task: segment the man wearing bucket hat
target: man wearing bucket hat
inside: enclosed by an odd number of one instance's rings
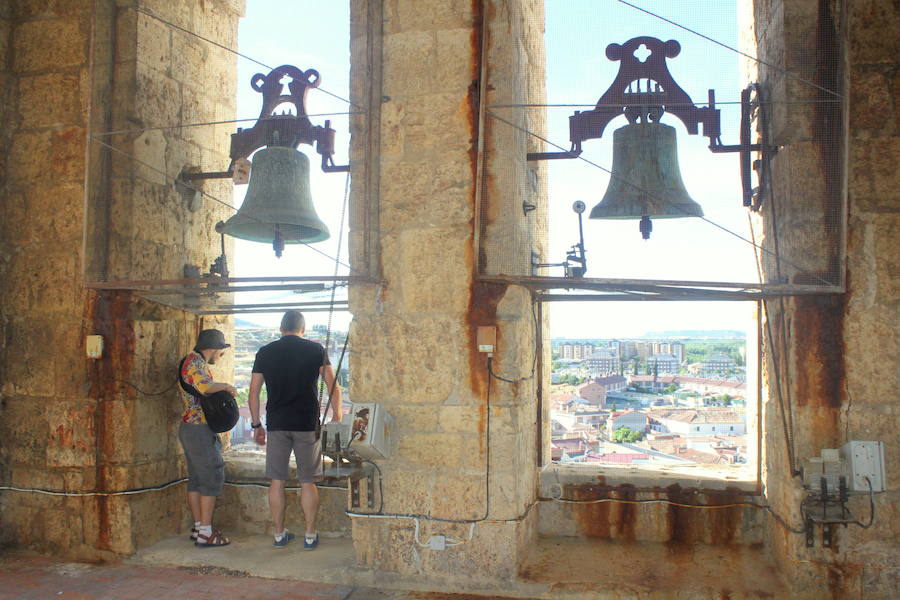
[[[221,443],[218,437],[208,426],[198,397],[189,394],[184,402],[179,432],[179,439],[184,450],[188,472],[187,496],[194,523],[190,537],[198,547],[213,547],[229,545],[230,540],[222,535],[221,531],[213,529],[211,523],[216,499],[222,492],[224,481],[224,462],[221,452]],[[214,364],[223,356],[225,349],[230,347],[221,331],[213,328],[200,331],[194,350],[181,361],[179,375],[183,381],[206,396],[223,390],[235,396],[238,392],[232,385],[214,380],[209,367]]]

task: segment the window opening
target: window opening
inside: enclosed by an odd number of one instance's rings
[[[755,481],[758,467],[758,385],[756,302],[605,302],[558,303],[549,306],[551,367],[549,384],[550,454],[552,462],[600,467],[624,467],[646,471],[701,474],[705,477]]]
[[[130,290],[152,300],[202,315],[242,314],[298,308],[311,312],[346,308],[349,281],[369,281],[368,264],[351,269],[348,256],[349,152],[351,119],[356,130],[365,132],[365,110],[349,100],[349,2],[250,3],[235,38],[226,29],[208,30],[171,7],[121,7],[110,18],[137,24],[137,57],[114,74],[102,60],[91,65],[95,84],[90,140],[92,153],[84,277],[89,288]],[[234,227],[216,228],[240,211],[255,174],[264,172],[261,159],[254,170],[251,163],[273,144],[271,126],[282,113],[298,115],[298,106],[287,94],[302,83],[308,84],[302,107],[315,136],[295,144],[310,162],[306,183],[310,200],[300,193],[300,208],[289,206],[291,213],[311,214],[331,234],[325,239],[294,245],[285,231],[286,246],[276,259],[272,246],[234,237]],[[113,104],[104,115],[101,110],[132,76],[138,81],[139,93],[148,98],[129,116]],[[240,137],[259,126],[268,131],[266,143],[245,158],[234,158],[248,140]],[[107,253],[119,237],[126,238],[145,259],[138,262]],[[265,76],[282,73],[280,98],[267,105]],[[295,23],[314,19],[328,26],[307,28],[298,36]],[[361,225],[363,237],[371,235],[366,224]],[[299,71],[284,70],[282,66],[296,66]]]
[[[344,413],[353,405],[348,393],[350,373],[348,333],[350,316],[347,310],[347,288],[344,282],[355,272],[351,268],[347,250],[349,227],[349,178],[342,174],[326,173],[316,167],[317,155],[311,146],[301,145],[299,149],[311,159],[310,187],[316,198],[314,211],[329,228],[331,238],[318,244],[286,246],[280,260],[272,257],[272,247],[239,239],[234,241],[235,269],[238,276],[276,276],[287,268],[298,273],[326,274],[334,277],[335,284],[322,286],[318,291],[302,293],[302,302],[294,290],[265,290],[247,295],[255,304],[272,306],[265,312],[256,312],[251,307],[235,321],[235,377],[237,388],[248,389],[254,356],[260,347],[280,337],[278,329],[282,312],[288,308],[296,308],[305,314],[306,337],[325,345],[343,394]],[[342,143],[336,147],[334,163],[345,164],[349,161],[350,118],[359,110],[349,100],[349,1],[331,3],[250,3],[240,25],[239,46],[242,53],[251,55],[267,65],[279,65],[290,61],[301,69],[316,68],[322,78],[322,85],[308,93],[307,108],[311,118],[328,119],[332,128],[341,133]],[[232,432],[230,455],[264,457],[264,450],[253,442],[245,391],[240,398],[242,419]],[[250,114],[259,107],[259,95],[246,85],[261,66],[249,60],[238,63],[238,113]],[[306,28],[302,36],[296,36],[296,19],[290,17],[290,13],[310,15],[329,26]],[[235,189],[235,204],[240,205],[246,193],[246,185]],[[265,385],[261,393],[261,414],[265,420]],[[326,391],[321,398],[321,411],[325,412],[328,396]],[[287,77],[280,83],[288,84]]]

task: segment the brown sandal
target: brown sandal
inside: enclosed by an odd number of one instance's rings
[[[201,533],[198,533],[197,541],[195,542],[195,546],[202,547],[212,547],[225,546],[230,544],[230,540],[222,535],[221,530],[213,530],[211,536],[206,536]]]

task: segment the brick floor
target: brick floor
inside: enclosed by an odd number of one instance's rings
[[[255,578],[239,575],[218,568],[189,568],[155,567],[115,564],[96,565],[64,562],[44,557],[10,554],[0,555],[0,600],[155,600],[159,599],[226,600],[343,600],[349,598],[367,598],[366,590],[348,586]]]

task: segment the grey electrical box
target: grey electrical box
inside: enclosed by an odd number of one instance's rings
[[[850,441],[842,447],[842,458],[847,467],[848,487],[850,492],[864,493],[885,491],[884,450],[884,442],[874,441]]]

